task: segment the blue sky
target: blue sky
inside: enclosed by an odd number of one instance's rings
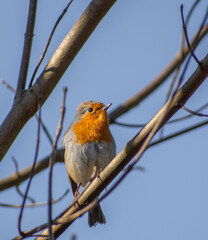
[[[139,1],[133,0],[129,1],[119,0],[115,4],[96,29],[74,60],[45,104],[42,109],[42,117],[52,136],[54,137],[59,119],[62,100],[62,87],[68,86],[66,110],[62,136],[75,115],[77,106],[83,101],[96,100],[106,103],[113,103],[111,110],[138,92],[158,75],[179,51],[182,27],[179,4],[183,3],[185,16],[193,2],[189,0],[183,1]],[[149,149],[143,156],[138,165],[145,168],[145,172],[135,171],[131,172],[118,188],[101,203],[104,212],[107,220],[107,224],[93,228],[88,227],[86,215],[77,220],[59,239],[69,239],[73,234],[77,234],[77,239],[117,239],[124,240],[128,238],[135,239],[149,240],[156,239],[182,240],[208,239],[207,225],[208,221],[208,196],[207,191],[208,173],[207,142],[208,130],[206,126],[198,130]],[[28,10],[28,1],[12,1],[8,0],[0,2],[0,27],[1,31],[0,52],[0,78],[16,88],[21,57]],[[43,0],[38,2],[37,16],[34,39],[28,76],[30,78],[45,45],[51,30],[60,13],[68,1]],[[15,156],[19,164],[19,170],[31,165],[34,155],[37,131],[37,123],[36,119],[31,119],[17,138],[0,165],[0,179],[14,172],[14,165],[10,157]],[[127,123],[147,123],[163,105],[171,79],[160,87],[152,96],[137,107],[123,116],[118,120]],[[38,76],[60,43],[86,7],[90,1],[79,1],[75,0],[58,27],[42,65],[37,75]],[[17,219],[19,210],[0,207],[1,223],[0,239],[10,239],[18,234],[17,229]],[[47,201],[48,170],[35,177],[29,194],[38,202]],[[25,210],[23,220],[23,230],[27,230],[47,221],[47,208],[37,208]],[[69,186],[64,164],[57,164],[54,169],[53,190],[54,200],[62,195]],[[111,129],[117,145],[118,153],[125,145],[139,130],[120,127],[112,124]],[[0,101],[1,123],[13,104],[13,93],[0,84]],[[205,13],[207,1],[201,1],[194,13],[188,27],[188,32],[191,37],[197,30]],[[206,81],[185,105],[194,110],[207,102],[207,95],[208,87]],[[21,198],[13,188],[0,193],[0,202],[15,204],[21,203]],[[191,120],[166,127],[165,134],[173,132],[203,120],[194,116]],[[45,135],[41,132],[41,144],[38,160],[50,154],[51,147]],[[65,198],[54,206],[53,211],[54,218],[72,201],[71,191]],[[207,54],[207,36],[195,51],[200,60]],[[196,68],[196,63],[192,61],[185,76],[185,81]],[[175,117],[181,116],[187,113],[180,111]],[[26,184],[21,184],[20,189],[24,191]],[[61,148],[61,139],[58,144]]]

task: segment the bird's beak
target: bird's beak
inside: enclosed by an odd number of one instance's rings
[[[108,104],[102,107],[101,110],[104,111],[102,110],[107,110],[112,104],[111,102],[110,104]]]

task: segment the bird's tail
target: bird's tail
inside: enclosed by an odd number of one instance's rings
[[[101,208],[100,204],[98,203],[94,208],[88,211],[88,223],[90,227],[94,226],[98,223],[105,224],[106,222],[106,220]]]

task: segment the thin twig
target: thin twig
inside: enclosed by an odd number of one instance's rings
[[[66,7],[64,9],[59,17],[56,22],[50,34],[49,38],[45,47],[42,54],[34,71],[30,81],[29,87],[31,87],[33,83],[34,79],[35,76],[44,58],[51,41],[54,33],[58,25],[63,17],[67,11],[69,7],[73,1],[74,0],[70,0]]]
[[[40,121],[38,121],[37,135],[36,146],[35,154],[33,163],[28,184],[27,185],[25,193],[25,197],[23,198],[22,207],[21,207],[18,219],[18,230],[20,234],[20,235],[24,236],[24,232],[21,229],[21,224],[22,218],[24,207],[27,197],[31,183],[32,179],[34,175],[35,166],[36,164],[39,150],[40,136]],[[41,119],[41,109],[40,107],[39,114],[39,119]]]
[[[189,12],[186,18],[185,24],[187,25],[193,12],[200,1],[201,0],[196,0],[193,4],[189,11]]]
[[[26,231],[24,232],[24,236],[20,235],[12,239],[13,240],[21,240],[27,237],[31,237],[35,236],[36,237],[40,236],[44,237],[48,237],[48,235],[40,234],[42,235],[35,235],[35,233],[36,233],[47,228],[48,224],[46,223],[44,224],[43,224],[39,226],[28,231]]]
[[[172,80],[166,97],[166,101],[168,100],[171,95],[171,93],[175,84],[175,83],[180,71],[181,65],[179,65],[176,69],[175,73]],[[185,21],[185,26],[187,25],[194,11],[200,0],[196,0],[193,4],[189,11]],[[184,48],[185,50],[184,41],[184,31],[182,31],[181,46],[181,54],[183,57],[184,53]],[[164,128],[163,127],[160,131],[160,138],[162,138],[164,132]]]
[[[180,78],[179,79],[179,80],[175,88],[175,90],[173,94],[174,97],[181,84],[184,78],[184,76],[190,62],[191,58],[192,55],[190,55],[187,60],[186,62]],[[205,22],[206,22],[208,11],[207,11],[203,20],[202,21],[201,25],[194,41],[193,48],[190,48],[194,51],[195,50],[197,46],[196,42],[197,42],[200,35],[204,27]],[[189,47],[190,46],[190,42],[189,45],[187,44],[188,47],[190,51],[191,51]],[[199,66],[202,68],[202,62]],[[184,22],[183,24],[185,24]],[[186,25],[185,26],[186,28]]]
[[[166,100],[167,101],[171,95],[172,91],[178,76],[180,71],[181,65],[179,65],[175,71],[174,75],[171,82],[167,93]],[[183,56],[183,52],[181,49],[181,53]]]
[[[184,32],[185,37],[187,45],[189,49],[192,56],[199,65],[201,66],[201,63],[196,56],[193,49],[192,48],[190,44],[188,36],[187,29],[183,14],[183,3],[181,6],[181,14],[183,26]]]
[[[49,171],[49,191],[48,198],[49,196],[48,203],[48,222],[49,236],[50,240],[53,240],[54,238],[52,230],[52,202],[53,204],[52,195],[52,183],[53,169],[55,154],[55,152],[57,148],[57,143],[61,133],[65,111],[65,104],[67,88],[65,86],[63,89],[63,103],[61,109],[60,118],[56,134],[55,140],[54,140],[52,152],[51,157],[49,163],[50,170]]]
[[[204,121],[198,124],[192,125],[192,126],[176,132],[172,134],[170,134],[161,139],[154,141],[150,144],[149,144],[148,148],[156,145],[163,142],[171,139],[181,135],[187,133],[191,131],[199,128],[208,124],[208,121]]]
[[[170,96],[175,83],[177,78],[180,71],[181,65],[179,65],[176,70],[174,76],[172,80],[166,97],[166,101],[168,100]],[[189,11],[185,21],[186,25],[187,25],[194,11],[200,0],[196,0],[193,4]],[[182,31],[181,45],[180,49],[182,57],[184,54],[184,47],[185,49],[184,42],[184,32]]]
[[[200,113],[193,111],[190,109],[184,106],[181,106],[182,109],[194,115],[202,117],[208,117],[208,115],[206,114]]]
[[[169,121],[168,123],[171,123],[169,124],[173,123],[183,120],[187,119],[188,118],[193,117],[193,114],[187,114],[186,116],[174,119]],[[205,104],[195,111],[198,112],[206,108],[207,106],[208,108],[208,103]]]
[[[139,124],[125,123],[120,122],[116,121],[114,121],[114,124],[120,126],[126,127],[137,128],[142,128],[146,125],[144,124]]]
[[[127,112],[139,104],[145,99],[163,83],[181,64],[183,62],[189,51],[187,45],[184,49],[184,53],[182,55],[180,50],[173,59],[159,75],[150,83],[143,89],[134,96],[130,98],[126,101],[121,104],[112,111],[110,112],[109,117],[110,123],[114,123],[115,120],[119,117]],[[201,26],[191,41],[191,46],[196,46],[196,44],[200,42],[203,37],[207,34],[208,30],[208,23],[204,28]]]
[[[185,20],[185,22],[186,26],[187,26],[191,17],[193,13],[196,8],[196,7],[200,1],[201,0],[196,0],[193,4],[189,11]],[[184,31],[182,31],[181,47],[181,51],[184,51],[184,39],[185,41],[184,36],[185,38],[184,34]]]
[[[38,116],[36,113],[35,116],[37,120],[40,121],[41,126],[43,130],[46,135],[46,136],[52,146],[53,143],[53,140],[50,133],[49,132],[46,126],[42,120],[42,119],[39,120],[38,117]]]
[[[0,181],[0,191],[2,191],[12,187],[18,185],[28,179],[32,170],[32,166],[30,166],[26,168],[19,171],[18,173],[14,173],[7,177],[1,180]],[[38,162],[37,163],[34,170],[34,175],[35,175],[44,170],[47,168],[48,168],[49,162],[50,157],[49,156]],[[60,163],[64,162],[64,150],[62,149],[58,150],[57,149],[55,156],[55,161],[56,163]]]
[[[192,113],[185,116],[174,119],[167,122],[167,124],[171,124],[176,122],[184,120],[188,118],[193,117],[193,115],[195,115],[199,114],[201,116],[206,116],[206,114],[198,113],[200,111],[207,107],[208,107],[208,103],[206,103],[194,112],[190,112]],[[137,128],[141,128],[145,126],[147,124],[141,124],[127,123],[123,123],[116,121],[115,120],[114,124],[125,127]],[[189,112],[192,110],[187,111]],[[186,110],[185,108],[184,110]]]
[[[1,80],[1,83],[7,88],[14,93],[16,92],[14,88],[9,84],[5,81],[3,80]]]
[[[23,199],[25,196],[20,189],[19,186],[15,186],[17,192]],[[27,199],[25,200],[29,200],[33,203],[31,204],[35,204],[35,200],[30,196],[27,196]]]
[[[18,176],[19,168],[18,163],[14,156],[12,156],[12,160],[15,166],[15,174],[17,174]],[[26,196],[21,192],[21,190],[19,189],[19,185],[16,185],[15,187],[18,194],[23,198]],[[28,196],[27,195],[27,199],[30,200],[34,205],[35,201],[32,197]]]
[[[29,208],[40,207],[47,206],[48,204],[48,202],[38,202],[40,203],[24,204],[26,205],[23,207],[27,208],[25,207]],[[10,204],[0,203],[0,207],[18,208],[21,208],[22,206],[22,204]],[[52,204],[58,203],[60,201],[69,193],[69,189],[67,189],[64,194],[55,200],[53,200]]]
[[[37,0],[30,0],[28,16],[27,23],[24,45],[22,57],[21,64],[18,81],[16,93],[16,98],[19,94],[23,93],[22,92],[25,88],[28,70],[30,57],[32,46],[33,35],[35,23],[36,15],[37,4]]]
[[[204,19],[203,19],[197,34],[195,39],[194,42],[197,42],[200,35],[203,29],[207,19],[208,15],[208,8],[204,17]],[[192,55],[191,54],[188,58],[188,59],[184,67],[184,69],[178,82],[178,86],[175,88],[178,89],[178,88],[181,84],[183,79],[189,63]],[[193,52],[196,49],[197,45],[198,44],[193,44],[193,48],[191,48]],[[203,63],[199,64],[199,65],[201,68],[202,70]]]
[[[53,143],[53,140],[48,130],[42,120],[40,120],[40,123],[42,128],[46,135],[48,139],[52,146]],[[16,92],[14,88],[6,82],[3,80],[1,80],[2,84],[7,88],[13,92],[15,93]],[[38,116],[39,115],[35,114],[36,119],[38,120]]]

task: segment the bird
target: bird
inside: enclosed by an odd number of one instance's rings
[[[116,144],[109,128],[109,122],[107,113],[107,109],[113,104],[108,104],[106,105],[97,101],[88,101],[80,104],[77,109],[77,113],[74,119],[71,123],[63,138],[62,142],[65,148],[64,159],[68,177],[75,198],[80,185],[84,188],[88,182],[92,179],[92,175],[98,174],[109,164],[116,154]],[[106,220],[100,205],[99,202],[94,208],[88,211],[88,223],[90,227],[95,226],[99,223],[102,224],[106,223]]]

